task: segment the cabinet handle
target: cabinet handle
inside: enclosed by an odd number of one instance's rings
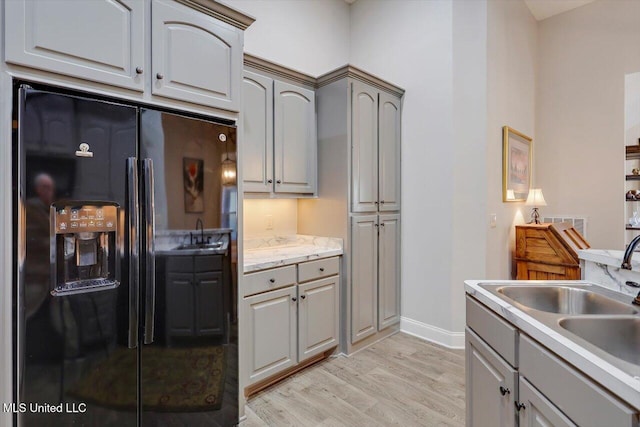
[[[277,184],[281,184],[281,180],[277,180],[276,182]]]
[[[383,227],[385,226],[385,223],[381,223],[380,226]]]
[[[270,280],[269,278],[269,282],[273,284],[274,282],[275,284],[275,278],[271,278]]]
[[[297,301],[297,298],[296,297],[292,297],[292,301],[295,301],[293,302]]]
[[[379,228],[379,224],[375,224],[376,229],[378,226]]]
[[[380,204],[385,204],[385,201],[380,201]]]
[[[306,297],[306,295],[301,295],[301,299],[305,299]]]
[[[325,268],[324,267],[320,267],[319,270],[320,272],[324,272],[325,270]]]
[[[499,390],[502,396],[505,396],[506,394],[510,394],[510,389],[506,388],[500,385]]]
[[[526,408],[525,404],[521,403],[516,401],[515,403],[515,407],[518,412],[522,410],[525,410]]]
[[[165,76],[161,73],[157,73],[156,76],[156,77],[158,80],[162,80],[164,77]]]
[[[137,68],[135,70],[137,74],[142,74],[143,72],[143,68],[139,67],[135,67]]]
[[[273,181],[272,179],[268,179],[267,182],[268,183],[270,184],[274,182]]]
[[[374,203],[375,205],[379,205],[377,204],[380,202],[376,201]]]

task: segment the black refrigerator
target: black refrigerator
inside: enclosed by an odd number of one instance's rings
[[[229,426],[238,424],[237,310],[233,307],[237,192],[235,172],[236,132],[234,122],[153,109],[35,85],[16,84],[14,90],[15,285],[14,290],[14,425],[25,426]]]

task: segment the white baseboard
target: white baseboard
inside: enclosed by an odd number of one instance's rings
[[[419,338],[453,349],[463,349],[465,345],[465,336],[464,332],[453,332],[431,325],[427,324],[405,317],[401,317],[400,326],[401,331]]]

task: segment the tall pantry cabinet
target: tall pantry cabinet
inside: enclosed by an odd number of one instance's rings
[[[318,78],[318,88],[316,92],[318,115],[318,199],[300,200],[298,204],[299,233],[324,235],[344,238],[342,298],[342,351],[352,353],[398,330],[400,318],[400,233],[401,222],[400,189],[401,106],[403,90],[352,66],[346,66]]]

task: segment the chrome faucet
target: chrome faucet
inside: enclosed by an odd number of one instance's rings
[[[640,244],[640,235],[638,235],[630,242],[625,251],[621,266],[621,269],[632,270],[631,260],[633,253],[638,245]]]

